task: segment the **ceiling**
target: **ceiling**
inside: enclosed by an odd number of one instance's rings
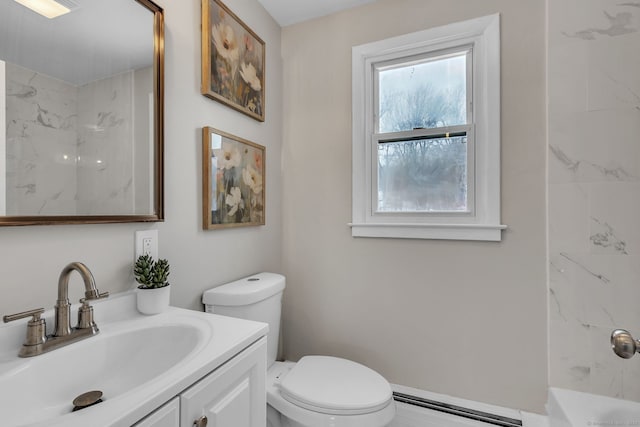
[[[282,27],[286,26],[351,8],[368,3],[371,3],[377,0],[258,0],[278,23]]]
[[[40,16],[13,1],[0,0],[0,59],[5,60],[68,82],[77,85],[103,78],[124,70],[140,68],[152,64],[153,35],[152,30],[153,17],[149,12],[130,0],[72,0],[78,7],[68,14],[52,20]],[[258,0],[279,24],[283,27],[376,1],[372,0]]]
[[[153,13],[132,0],[72,0],[75,7],[71,12],[54,19],[47,19],[13,1],[0,0],[0,59],[47,75],[77,86],[128,70],[143,68],[153,64]]]

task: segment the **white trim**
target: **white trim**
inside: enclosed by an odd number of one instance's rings
[[[515,409],[470,400],[394,384],[390,384],[393,391],[462,407],[515,419],[521,419],[524,427],[549,427],[550,422],[547,416],[527,412]],[[473,426],[482,427],[489,426],[485,422],[475,421],[414,406],[396,402],[397,413],[394,420],[388,427],[403,427],[407,425],[418,427],[453,426],[468,427]]]
[[[507,227],[500,222],[500,17],[496,14],[353,47],[352,52],[352,97],[353,107],[352,156],[353,160],[352,179],[352,237],[382,237],[501,241],[501,230]],[[474,202],[471,214],[455,213],[449,215],[445,213],[387,214],[374,213],[372,204],[373,162],[372,144],[374,108],[373,93],[374,64],[399,58],[465,46],[472,46],[473,52],[473,113],[472,132],[474,147],[475,164],[471,165],[467,173],[474,174],[475,187],[471,187],[470,200]]]
[[[409,239],[430,239],[453,240],[488,241],[501,241],[501,231],[507,227],[506,225],[462,224],[428,224],[398,223],[391,224],[387,223],[349,223],[352,230],[352,237],[406,238]]]
[[[488,404],[476,401],[454,397],[452,396],[409,387],[395,384],[390,384],[393,391],[435,401],[458,406],[510,418],[517,419],[521,419],[521,412],[518,410],[495,405]]]
[[[549,427],[550,422],[547,416],[489,404],[432,392],[395,384],[390,384],[393,391],[458,406],[501,416],[522,420],[522,427]],[[397,416],[388,427],[403,427],[407,425],[418,427],[432,427],[445,425],[450,426],[470,426],[485,427],[489,424],[478,421],[474,421],[414,406],[396,402]]]

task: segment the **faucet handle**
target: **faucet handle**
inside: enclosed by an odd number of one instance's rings
[[[85,292],[85,298],[80,298],[79,302],[84,305],[87,301],[97,300],[107,298],[109,295],[109,291],[101,293],[98,291],[92,291],[94,290]]]
[[[21,357],[30,357],[41,353],[43,346],[47,340],[46,333],[46,320],[39,317],[44,313],[44,308],[40,308],[9,315],[2,316],[5,323],[31,316],[33,317],[27,324],[27,328],[26,337],[22,346],[18,354]]]
[[[85,292],[86,298],[81,298],[79,302],[82,304],[78,311],[78,322],[77,329],[92,329],[94,334],[98,333],[98,328],[94,321],[93,313],[93,307],[89,305],[89,301],[94,300],[106,298],[109,296],[109,292],[100,293],[97,291],[91,293],[96,296],[88,297],[89,292]]]
[[[24,318],[32,316],[31,322],[37,322],[41,320],[40,317],[44,312],[44,308],[39,308],[35,309],[17,313],[3,316],[3,321],[6,323]]]
[[[94,332],[94,334],[98,332],[97,324],[95,324],[93,314],[94,314],[93,307],[89,305],[87,301],[81,299],[82,305],[78,310],[78,322],[77,329],[84,329],[91,328]]]

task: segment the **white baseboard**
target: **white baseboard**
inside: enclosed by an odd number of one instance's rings
[[[388,427],[491,427],[484,423],[463,418],[443,413],[426,409],[403,403],[396,402],[397,414],[393,421]]]
[[[445,403],[510,418],[523,420],[523,427],[548,427],[548,421],[546,416],[528,413],[517,410],[454,397],[399,385],[392,384],[393,391],[426,399]],[[485,427],[490,426],[485,423],[464,418],[403,403],[396,402],[398,413],[390,427]]]

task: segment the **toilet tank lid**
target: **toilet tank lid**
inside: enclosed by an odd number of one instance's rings
[[[285,277],[279,274],[263,272],[207,290],[203,293],[202,302],[206,305],[229,306],[236,306],[253,304],[266,299],[283,291],[285,287]]]

